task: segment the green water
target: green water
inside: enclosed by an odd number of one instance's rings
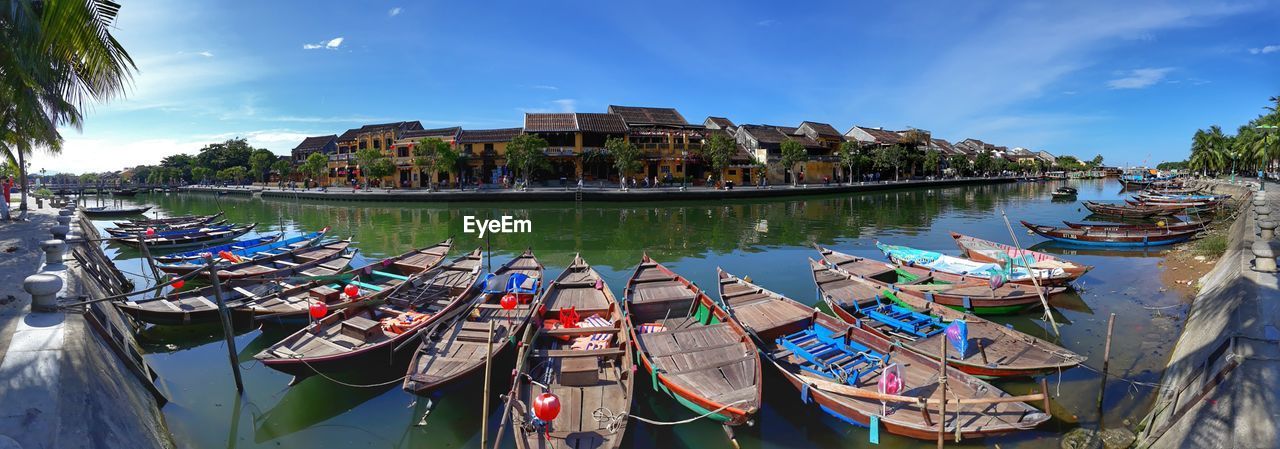
[[[553,277],[579,252],[601,272],[618,295],[643,252],[706,288],[714,285],[717,266],[805,303],[817,302],[805,258],[816,257],[812,242],[866,257],[883,258],[874,248],[875,240],[953,253],[957,251],[947,230],[1005,242],[1011,239],[999,212],[1004,209],[1016,227],[1019,219],[1049,224],[1088,216],[1078,203],[1051,202],[1049,192],[1061,184],[1035,183],[896,191],[769,201],[547,204],[539,203],[418,204],[301,202],[184,194],[141,195],[132,201],[155,205],[162,215],[207,214],[223,210],[232,222],[258,222],[257,233],[312,231],[331,225],[336,235],[353,235],[363,256],[382,257],[456,237],[455,254],[487,243],[462,231],[463,216],[508,216],[532,221],[533,233],[493,235],[489,240],[495,268],[522,248],[531,247]],[[150,327],[139,336],[171,402],[162,409],[180,447],[210,448],[345,447],[406,448],[479,447],[482,379],[478,374],[437,394],[425,425],[417,426],[429,402],[401,391],[398,383],[372,388],[352,388],[315,376],[289,388],[290,377],[261,366],[251,356],[286,334],[278,330],[240,332],[236,339],[247,392],[237,398],[219,327]],[[1097,267],[1077,282],[1081,291],[1054,299],[1063,337],[1054,337],[1037,313],[995,319],[1089,357],[1088,366],[1099,368],[1108,314],[1117,314],[1111,372],[1136,381],[1156,383],[1181,326],[1187,298],[1161,288],[1161,251],[1073,250],[1042,244],[1036,247]],[[1116,381],[1107,385],[1103,411],[1097,405],[1102,376],[1081,367],[1048,376],[1056,419],[1030,432],[964,443],[958,446],[1046,447],[1075,427],[1122,426],[1126,420],[1136,423],[1151,405],[1152,389]],[[764,406],[752,427],[736,429],[743,448],[818,447],[870,447],[867,431],[842,422],[800,402],[799,393],[766,366]],[[730,447],[719,425],[707,420],[676,427],[658,427],[633,421],[627,428],[625,447]],[[694,416],[668,396],[655,394],[646,375],[637,377],[632,414],[671,422]],[[1121,197],[1116,181],[1072,181],[1080,190],[1079,200],[1113,200]],[[142,265],[135,251],[108,245],[107,250],[123,270],[140,274]],[[493,391],[506,391],[514,356],[496,360]],[[881,447],[932,447],[932,443],[899,438],[881,432]],[[403,371],[371,373],[348,383],[381,384],[403,375]],[[1035,383],[1025,380],[993,382],[1012,394],[1028,393]],[[1025,246],[1042,242],[1019,227],[1016,234]],[[496,411],[489,421],[496,428]]]

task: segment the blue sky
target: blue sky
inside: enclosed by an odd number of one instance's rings
[[[852,125],[923,128],[954,142],[971,136],[994,143],[1090,157],[1100,152],[1111,165],[1184,159],[1193,130],[1217,123],[1230,130],[1261,112],[1269,97],[1280,93],[1280,2],[1029,1],[1025,2],[698,2],[487,1],[483,2],[332,1],[190,2],[124,0],[115,32],[140,67],[127,97],[91,109],[82,132],[65,129],[66,149],[61,157],[37,156],[33,167],[75,172],[121,169],[239,135],[283,155],[306,135],[336,134],[360,124],[419,119],[428,127],[460,125],[469,128],[520,126],[525,111],[603,111],[609,104],[676,107],[692,122],[717,114],[739,123],[796,124],[803,120],[828,122],[843,132]]]

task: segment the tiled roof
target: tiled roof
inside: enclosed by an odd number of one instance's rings
[[[901,134],[894,131],[885,130],[882,128],[873,128],[858,126],[853,127],[856,128],[872,136],[875,142],[879,144],[894,144],[899,142],[901,138]]]
[[[573,132],[578,131],[578,125],[574,113],[525,113],[524,131],[529,132]]]
[[[800,142],[805,148],[822,148],[819,143],[805,135],[796,133],[797,128],[768,125],[742,125],[738,128],[751,135],[759,143],[761,147],[771,147],[779,145],[788,138]]]
[[[408,130],[401,134],[401,138],[427,138],[434,137],[439,138],[456,139],[458,135],[461,131],[461,127],[457,127],[453,127],[432,129]]]
[[[423,128],[420,122],[416,121],[406,121],[378,124],[365,125],[359,128],[349,129],[337,138],[338,141],[348,141],[355,140],[359,135],[369,133],[398,129],[401,131],[422,130]]]
[[[587,132],[591,132],[617,134],[624,134],[628,131],[628,127],[621,115],[612,113],[576,113],[577,124],[580,131]]]
[[[703,122],[710,122],[715,125],[722,129],[726,128],[730,128],[735,126],[733,122],[726,118],[722,117],[718,117],[710,116]]]
[[[837,138],[841,138],[842,134],[829,124],[817,122],[803,121],[799,128],[805,128],[812,129],[819,137]]]
[[[458,138],[458,143],[477,143],[500,142],[507,142],[523,132],[523,128],[503,128],[501,129],[463,130]]]
[[[610,105],[606,112],[620,115],[625,123],[630,126],[641,125],[652,125],[685,126],[690,125],[687,121],[676,109],[671,108],[638,107]]]
[[[337,136],[335,135],[327,135],[325,136],[321,136],[307,137],[298,145],[293,149],[296,151],[308,151],[319,150],[335,140]]]

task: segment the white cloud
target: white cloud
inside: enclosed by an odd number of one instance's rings
[[[758,26],[765,27],[770,26],[776,23],[776,20],[771,19],[767,19],[765,20],[761,20],[756,22],[757,27]]]
[[[304,44],[303,48],[308,50],[319,49],[336,50],[340,47],[344,40],[343,36],[313,44]]]
[[[560,112],[574,112],[576,109],[576,100],[572,99],[559,99],[551,101],[559,108]]]
[[[394,7],[388,11],[388,16],[393,17],[398,15],[402,12],[402,8],[398,7]]]
[[[534,89],[545,90],[558,90],[558,86],[546,85],[534,85],[530,87]]]
[[[1107,86],[1112,89],[1140,89],[1148,87],[1158,83],[1164,79],[1173,68],[1142,68],[1123,72],[1121,78],[1112,79],[1107,82]]]
[[[1257,48],[1251,48],[1248,50],[1250,54],[1267,54],[1276,52],[1280,52],[1280,45],[1268,45],[1263,47]]]
[[[207,51],[202,51],[197,53],[198,55],[206,57],[212,57],[215,55],[211,52],[206,50]]]

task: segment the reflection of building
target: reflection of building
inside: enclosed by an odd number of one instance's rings
[[[388,156],[393,156],[390,150],[396,140],[406,131],[423,129],[421,123],[417,121],[404,121],[382,124],[366,125],[362,127],[348,130],[336,139],[337,152],[331,155],[329,165],[330,169],[329,178],[331,185],[342,185],[357,177],[360,172],[355,155],[361,150],[371,148],[381,150]],[[382,180],[386,182],[394,182],[394,178],[389,177]]]
[[[594,161],[606,154],[604,147],[606,140],[613,137],[625,137],[627,133],[627,126],[620,115],[607,113],[526,113],[523,129],[525,133],[539,136],[548,142],[545,151],[551,168],[547,171],[538,170],[533,173],[534,180],[548,180],[557,179],[574,180],[584,176],[583,165],[584,159]],[[586,173],[588,179],[595,179]]]

